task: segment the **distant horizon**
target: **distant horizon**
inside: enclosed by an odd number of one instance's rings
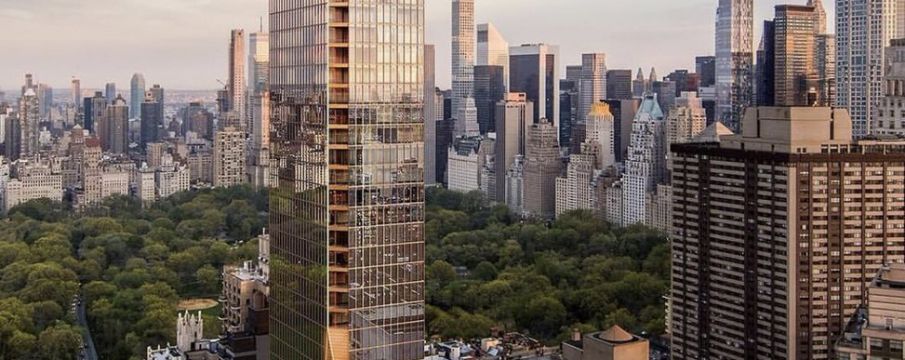
[[[6,49],[4,71],[0,76],[0,88],[17,89],[24,81],[24,73],[34,73],[37,82],[47,83],[55,89],[68,89],[71,76],[79,77],[86,88],[101,89],[106,82],[115,82],[118,87],[128,88],[132,73],[144,73],[148,85],[159,84],[165,88],[192,90],[219,89],[218,79],[225,82],[227,75],[227,52],[230,29],[239,28],[256,31],[263,16],[266,29],[267,3],[259,0],[159,0],[152,2],[129,0],[111,4],[33,0],[8,4],[0,12],[0,22],[10,29],[17,29],[17,35],[4,39]],[[596,52],[607,53],[608,68],[636,70],[640,67],[647,74],[652,66],[663,76],[677,69],[694,70],[694,57],[713,55],[715,11],[719,0],[690,0],[679,2],[656,0],[637,0],[630,3],[589,0],[561,0],[553,4],[545,0],[476,0],[476,23],[493,22],[511,45],[542,42],[560,46],[562,76],[566,65],[580,64],[581,53]],[[426,23],[425,42],[436,46],[436,83],[442,90],[450,87],[450,0],[426,0]],[[781,3],[806,3],[806,0],[758,0],[755,4],[755,47],[760,39],[760,29],[764,20],[772,17],[772,6]],[[831,33],[834,26],[834,1],[824,0]],[[546,14],[545,23],[524,20],[537,17],[538,12]],[[135,51],[115,51],[130,48]]]

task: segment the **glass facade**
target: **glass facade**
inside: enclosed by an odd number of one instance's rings
[[[423,359],[424,327],[424,223],[423,114],[424,0],[270,0],[272,120],[272,170],[278,182],[271,191],[270,223],[272,240],[271,307],[271,354],[273,359]]]

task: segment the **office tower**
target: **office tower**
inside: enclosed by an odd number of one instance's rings
[[[628,100],[633,98],[632,87],[632,74],[631,70],[608,70],[606,73],[606,99],[597,99],[600,100],[607,100],[611,99],[616,100]]]
[[[40,122],[39,111],[40,103],[34,88],[29,88],[19,100],[18,114],[20,137],[19,147],[20,145],[19,158],[25,158],[37,155],[40,149],[38,141],[39,123]]]
[[[158,130],[163,122],[163,115],[161,111],[160,106],[155,95],[151,90],[146,93],[145,99],[141,106],[140,133],[140,148],[145,149],[147,144],[155,142],[158,140]]]
[[[146,90],[146,86],[144,76],[139,73],[134,73],[131,79],[130,86],[130,118],[135,119],[140,118],[141,114],[141,105],[144,100]]]
[[[576,90],[578,89],[581,77],[583,66],[579,65],[567,65],[566,68],[566,75],[564,80],[568,82],[572,83]]]
[[[154,102],[157,104],[159,113],[160,113],[161,119],[165,119],[165,90],[159,85],[155,83],[148,91],[153,98]],[[164,122],[161,120],[161,125]]]
[[[776,46],[775,25],[774,21],[764,21],[763,29],[763,33],[757,54],[757,59],[755,75],[756,101],[756,105],[761,106],[774,106],[776,99],[775,91],[776,71]]]
[[[23,86],[21,87],[21,91],[20,95],[24,96],[28,89],[36,89],[36,83],[35,83],[33,74],[28,73],[26,74],[25,75],[25,82]]]
[[[773,359],[831,359],[832,342],[845,332],[845,325],[866,298],[869,283],[885,264],[905,262],[905,220],[899,215],[905,186],[905,169],[901,160],[905,154],[899,142],[852,141],[852,122],[845,109],[802,107],[760,107],[747,110],[741,134],[718,136],[716,142],[673,145],[674,230],[671,236],[673,280],[670,291],[672,351],[673,359],[742,359],[768,356]]]
[[[223,130],[216,132],[213,147],[213,187],[229,187],[239,185],[245,183],[246,179],[245,132],[237,128],[228,127]]]
[[[641,103],[640,99],[631,99],[627,100],[609,100],[605,101],[608,105],[614,117],[614,134],[615,138],[614,143],[616,162],[622,163],[625,161],[632,132],[632,124],[639,109]]]
[[[644,76],[643,71],[640,67],[637,72],[635,80],[633,80],[632,85],[633,98],[643,98],[648,88],[648,82]]]
[[[116,98],[117,95],[116,90],[116,84],[111,82],[112,83],[106,83],[105,88],[105,97],[108,101],[112,103]]]
[[[803,106],[822,105],[816,97],[816,76],[815,67],[816,23],[817,17],[813,7],[792,5],[779,5],[775,7],[774,29],[775,33],[775,106]]]
[[[632,125],[631,137],[625,162],[625,173],[623,177],[623,208],[621,225],[626,226],[645,222],[648,217],[648,195],[656,190],[656,185],[665,182],[666,172],[666,149],[664,115],[658,103],[656,95],[648,95],[643,100]]]
[[[900,360],[904,358],[902,333],[905,332],[905,264],[890,264],[881,269],[867,289],[867,299],[847,326],[845,334],[835,345],[835,351],[838,359],[875,359],[879,358]]]
[[[677,84],[672,81],[652,81],[650,93],[656,94],[659,106],[667,113],[670,109],[675,106],[677,88]]]
[[[560,124],[559,113],[559,68],[560,64],[558,46],[542,44],[534,44],[510,47],[510,87],[509,92],[518,92],[527,94],[527,100],[534,104],[534,122],[539,123],[541,119],[548,119],[552,126],[558,129]]]
[[[745,109],[753,104],[754,96],[753,82],[754,70],[753,58],[754,54],[753,43],[753,0],[719,0],[719,5],[717,10],[716,33],[716,83],[717,101],[716,118],[729,128],[734,130],[740,127],[741,118]]]
[[[40,118],[46,121],[50,120],[51,111],[53,107],[53,89],[49,85],[43,84],[38,84],[36,92],[39,100],[40,106]]]
[[[503,66],[504,92],[509,88],[509,44],[492,23],[477,24],[477,66]]]
[[[553,124],[542,118],[541,121],[533,124],[528,131],[526,146],[524,177],[524,210],[529,216],[544,219],[552,219],[555,215],[556,196],[555,191],[556,177],[560,175],[563,166],[558,143],[558,132]]]
[[[424,140],[425,144],[424,149],[424,159],[425,185],[433,185],[437,183],[437,126],[438,114],[443,110],[438,108],[436,82],[436,55],[435,46],[430,44],[424,44],[423,83],[423,102]]]
[[[104,121],[106,124],[106,134],[101,134],[103,138],[102,144],[105,145],[104,150],[114,153],[121,154],[127,153],[129,144],[128,137],[128,123],[129,109],[125,99],[118,95],[106,109],[106,115]]]
[[[245,125],[246,105],[246,97],[245,62],[246,58],[245,43],[245,32],[241,29],[235,29],[231,31],[229,50],[228,78],[227,87],[229,102],[229,110],[234,112],[239,116],[239,120],[243,127]]]
[[[818,34],[816,39],[815,52],[815,71],[817,74],[817,81],[818,97],[825,106],[831,106],[836,103],[836,50],[835,35],[831,34]]]
[[[93,97],[84,99],[83,113],[84,111],[83,120],[83,128],[93,133],[101,133],[106,129],[100,129],[98,125],[100,125],[102,117],[106,115],[107,100],[104,96],[102,91],[95,92]]]
[[[853,135],[858,138],[870,133],[868,121],[875,112],[883,92],[882,84],[884,75],[885,51],[893,38],[900,38],[905,27],[900,24],[897,13],[902,4],[898,0],[873,0],[867,1],[837,0],[836,9],[836,55],[837,89],[835,106],[849,109],[854,126]]]
[[[524,93],[508,93],[505,99],[497,103],[495,109],[496,126],[495,159],[497,181],[496,198],[500,200],[506,198],[506,184],[505,177],[518,156],[526,154],[526,145],[528,132],[533,122],[533,107]]]
[[[695,61],[696,65],[695,72],[700,75],[701,79],[701,87],[709,87],[715,85],[716,69],[716,60],[714,56],[698,56]]]
[[[436,164],[436,171],[437,181],[448,187],[448,150],[452,144],[453,140],[454,123],[454,119],[448,118],[437,121],[437,139],[435,148],[436,148],[437,159]]]
[[[606,78],[607,72],[606,59],[606,55],[602,53],[582,54],[582,69],[579,86],[579,101],[577,109],[578,113],[578,121],[585,122],[593,104],[597,103],[598,101],[607,99],[607,87]]]
[[[252,94],[258,93],[263,91],[267,88],[269,69],[268,71],[269,61],[269,34],[262,31],[256,32],[250,34],[249,39],[248,68],[248,91]]]
[[[201,102],[192,102],[184,109],[182,122],[184,127],[183,132],[186,133],[190,132],[194,133],[199,137],[211,141],[213,140],[214,122],[214,114],[206,109]]]
[[[697,93],[700,89],[700,75],[695,73],[691,73],[687,70],[682,69],[676,70],[669,74],[663,79],[666,81],[670,81],[676,84],[676,89],[675,97],[680,97],[683,92],[693,92]]]
[[[561,90],[559,99],[560,103],[560,113],[561,125],[559,130],[560,134],[561,147],[568,150],[571,153],[578,153],[580,144],[584,139],[584,123],[577,120],[578,114],[577,107],[579,100],[579,94],[577,90],[565,87],[572,84],[565,80],[560,80],[561,87],[568,90]]]
[[[584,142],[582,146],[582,154],[594,155],[595,159],[594,165],[595,169],[603,170],[616,165],[615,146],[615,118],[606,102],[600,101],[592,105],[587,117],[586,126],[585,130],[586,134]]]
[[[71,81],[71,99],[73,99],[73,103],[76,109],[80,108],[82,99],[81,94],[80,80],[74,77]]]
[[[474,0],[452,0],[452,106],[453,116],[456,120],[456,127],[454,133],[456,137],[467,135],[474,136],[479,134],[479,130],[476,105],[474,95],[475,39],[476,41],[474,18]]]
[[[485,134],[495,131],[495,108],[497,103],[502,100],[506,94],[505,77],[504,67],[495,65],[479,65],[474,67],[474,97],[477,110],[477,119],[481,134]]]
[[[22,147],[21,144],[22,138],[21,123],[15,113],[13,115],[5,117],[4,122],[4,155],[12,161],[20,159]]]
[[[320,7],[295,0],[274,0],[270,2],[271,34],[276,41],[271,44],[272,170],[275,181],[270,192],[271,272],[271,360],[317,359],[383,359],[406,360],[423,359],[425,333],[424,312],[424,237],[423,102],[424,0],[381,0],[319,1]],[[373,77],[371,68],[360,66],[351,49],[393,48],[399,56],[382,59],[381,66],[410,76]],[[412,36],[351,36],[353,32],[408,34]],[[352,16],[362,14],[396,14],[391,22],[368,16]],[[296,55],[306,57],[306,62],[295,62]],[[305,24],[282,20],[288,16]],[[371,216],[382,213],[394,216]]]

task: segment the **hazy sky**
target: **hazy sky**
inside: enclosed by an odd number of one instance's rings
[[[229,29],[241,27],[250,31],[258,29],[259,17],[267,14],[267,0],[0,0],[0,33],[2,37],[0,56],[0,89],[14,89],[21,86],[25,72],[33,72],[38,80],[58,88],[67,88],[73,74],[82,79],[82,88],[100,88],[107,82],[116,82],[120,91],[126,90],[132,72],[143,72],[149,84],[156,83],[170,89],[212,89],[218,87],[217,79],[225,80]],[[606,52],[610,68],[644,68],[645,75],[653,65],[662,77],[675,68],[693,68],[694,56],[713,53],[713,34],[716,0],[476,0],[477,23],[492,21],[512,45],[543,42],[560,45],[564,63],[578,63],[581,52]],[[449,83],[450,0],[426,0],[427,43],[437,44],[438,86],[447,87]],[[756,0],[756,24],[772,16],[772,6],[779,3],[803,3],[807,1]],[[831,20],[834,1],[824,0]]]

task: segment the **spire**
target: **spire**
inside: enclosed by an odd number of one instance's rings
[[[640,81],[644,81],[644,77],[642,68],[639,67],[636,78],[636,80]]]
[[[650,74],[650,80],[649,80],[651,83],[659,81],[658,77],[657,79],[657,74],[655,68],[652,67]]]

